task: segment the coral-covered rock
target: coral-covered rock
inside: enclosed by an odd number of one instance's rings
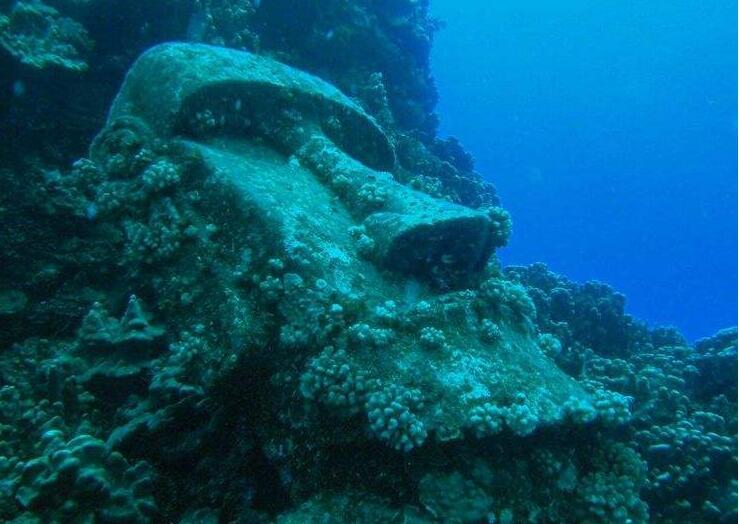
[[[149,466],[142,462],[132,465],[119,453],[111,451],[103,442],[88,435],[79,435],[64,443],[61,432],[50,430],[41,437],[46,444],[41,456],[19,464],[14,469],[14,499],[23,510],[31,511],[48,522],[97,520],[103,522],[152,522],[158,511],[152,496],[153,478]]]
[[[91,41],[85,28],[77,22],[60,14],[57,10],[38,0],[16,2],[7,16],[0,14],[0,46],[23,64],[36,69],[43,69],[49,67],[57,67],[73,71],[84,71],[89,67],[85,59],[92,45]]]

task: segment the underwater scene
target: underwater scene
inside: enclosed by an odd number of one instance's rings
[[[550,133],[503,136],[504,124],[491,124],[483,92],[517,92],[514,74],[494,74],[455,63],[471,33],[458,27],[465,2],[444,0],[0,0],[0,522],[19,524],[71,523],[294,524],[735,523],[737,511],[736,207],[705,238],[734,231],[720,252],[698,243],[686,256],[691,264],[716,262],[692,308],[641,317],[632,313],[625,294],[607,282],[581,277],[589,260],[575,250],[576,231],[561,244],[550,233],[568,217],[594,221],[584,200],[562,201],[563,157],[533,154]],[[736,101],[712,100],[729,114],[731,137],[718,132],[702,137],[722,149],[710,170],[736,206]],[[685,301],[684,274],[653,267],[656,292]],[[631,149],[618,150],[618,133],[603,132],[581,145],[592,154],[595,138],[613,141],[607,158],[630,157]],[[505,38],[468,52],[480,59],[506,55]],[[536,209],[555,188],[562,215],[537,217]],[[490,31],[516,39],[516,15]],[[615,279],[662,259],[634,258]],[[665,219],[691,246],[691,230]],[[471,138],[474,148],[448,135],[451,129]],[[726,84],[736,86],[736,63],[731,61]],[[576,268],[575,275],[561,274],[546,265]],[[471,9],[463,20],[488,24]],[[509,108],[534,104],[521,96]],[[676,181],[675,191],[700,192]],[[477,77],[484,89],[464,90]],[[603,244],[623,241],[605,234]],[[523,135],[530,149],[517,149]],[[639,208],[634,221],[651,213]]]

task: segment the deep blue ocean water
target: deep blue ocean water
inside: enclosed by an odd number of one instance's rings
[[[544,261],[554,270],[576,280],[602,279],[627,295],[627,311],[653,324],[677,325],[689,339],[710,335],[716,329],[737,323],[737,5],[729,0],[624,2],[477,0],[432,0],[432,11],[447,24],[434,43],[433,70],[440,92],[441,135],[456,135],[476,158],[476,168],[496,185],[505,207],[513,214],[514,230],[510,246],[499,253],[506,265]]]

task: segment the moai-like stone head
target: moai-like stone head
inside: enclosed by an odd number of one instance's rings
[[[201,45],[167,44],[150,49],[133,65],[110,112],[107,128],[92,147],[92,158],[106,159],[106,143],[125,141],[126,126],[136,129],[134,134],[177,144],[202,161],[208,174],[190,194],[191,214],[217,216],[225,229],[236,221],[245,224],[239,231],[259,231],[259,244],[238,234],[227,239],[236,251],[269,253],[260,261],[251,260],[248,270],[229,271],[229,260],[212,260],[208,288],[199,290],[203,302],[218,304],[224,296],[234,303],[232,319],[220,314],[199,321],[226,331],[260,322],[264,348],[274,368],[295,370],[282,376],[275,403],[284,413],[301,410],[292,404],[311,401],[363,425],[336,437],[350,439],[373,435],[402,452],[420,447],[432,433],[441,441],[509,430],[523,435],[577,411],[585,420],[592,410],[587,395],[541,352],[531,325],[534,307],[522,287],[495,276],[483,282],[485,265],[502,237],[499,216],[436,199],[398,183],[393,177],[394,149],[380,126],[356,104],[323,80],[268,59],[244,52]],[[159,265],[158,281],[171,282],[173,270]],[[239,287],[235,274],[248,278],[248,286]],[[168,200],[168,207],[177,207],[176,195]]]
[[[135,116],[146,122],[156,136],[166,138],[181,137],[223,152],[237,150],[236,144],[256,141],[309,170],[323,186],[338,198],[363,230],[365,256],[381,267],[442,285],[456,287],[484,267],[495,246],[495,224],[485,211],[475,210],[435,199],[397,183],[391,174],[395,160],[393,148],[384,132],[364,110],[332,86],[315,77],[260,56],[221,48],[187,44],[166,44],[150,50],[136,62],[110,112],[110,120],[125,116]],[[219,146],[214,145],[217,138],[223,139]]]

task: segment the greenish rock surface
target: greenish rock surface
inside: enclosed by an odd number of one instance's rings
[[[495,223],[484,213],[433,199],[397,184],[389,173],[372,169],[393,170],[394,151],[387,137],[371,117],[332,86],[315,77],[250,53],[193,44],[166,44],[148,51],[133,66],[110,112],[109,122],[126,115],[144,120],[155,135],[211,138],[210,142],[199,146],[211,163],[249,190],[255,186],[253,198],[267,202],[271,198],[296,208],[290,201],[309,195],[320,203],[320,193],[341,199],[348,213],[362,222],[367,242],[375,245],[366,254],[391,268],[442,279],[460,280],[468,273],[481,270],[492,252],[494,239],[504,234],[493,231]],[[216,143],[212,137],[265,141],[290,162],[291,170],[284,171],[285,161],[273,157],[271,170],[267,162],[249,166],[242,163],[240,157],[259,159],[267,154],[255,150],[238,152],[239,144]],[[344,235],[354,223],[346,219],[330,224],[332,215],[304,205],[304,213],[314,216],[317,227],[331,229],[331,236]],[[260,180],[254,185],[249,181],[249,171],[261,171]],[[304,164],[312,173],[304,173],[297,167]],[[278,195],[286,189],[298,196]]]
[[[509,301],[514,309],[521,297],[506,295],[505,285],[496,294],[483,292],[493,285],[485,282],[480,291],[438,291],[482,281],[485,264],[493,249],[493,224],[489,214],[435,199],[397,183],[390,174],[369,167],[387,165],[393,154],[389,142],[371,118],[332,87],[314,77],[248,53],[200,45],[168,44],[149,50],[130,70],[108,118],[110,128],[132,117],[145,124],[152,135],[176,141],[201,159],[212,174],[201,191],[227,191],[252,217],[226,209],[229,223],[243,223],[271,235],[272,267],[259,285],[262,297],[282,314],[281,345],[310,356],[316,347],[331,347],[310,361],[301,381],[320,381],[302,394],[320,404],[346,404],[350,413],[363,412],[374,435],[405,452],[421,445],[430,433],[442,438],[460,438],[476,405],[492,402],[528,416],[532,427],[556,423],[566,415],[560,406],[573,398],[587,403],[587,395],[548,361],[526,327],[527,312],[509,315],[500,308]],[[499,320],[506,344],[487,344],[480,339],[480,326],[489,316]],[[444,342],[418,345],[417,337],[432,328]],[[351,155],[340,147],[346,140],[372,146]],[[105,132],[92,150],[93,158],[106,159]],[[336,326],[321,332],[321,318],[335,310]],[[391,318],[377,318],[374,310],[393,303]],[[217,286],[230,293],[231,281],[222,277]],[[337,365],[347,371],[337,376],[324,368]],[[407,285],[418,286],[418,296],[407,297]],[[302,260],[290,261],[291,251],[299,248]],[[214,123],[199,127],[205,113]],[[509,424],[515,431],[517,415],[510,414]]]
[[[0,46],[27,66],[37,69],[42,69],[49,66],[79,72],[89,68],[84,56],[91,46],[91,41],[83,26],[71,19],[63,16],[55,9],[37,0],[16,2],[7,16],[0,14]]]
[[[275,132],[266,126],[278,124],[265,122],[266,117],[302,120],[333,136],[335,141],[366,164],[378,169],[392,169],[394,162],[394,153],[383,131],[363,110],[334,87],[316,77],[261,56],[218,47],[192,44],[164,44],[147,51],[136,62],[127,75],[123,86],[110,111],[109,120],[124,115],[134,115],[143,119],[158,136],[168,137],[180,133],[206,133],[221,129],[250,133],[252,124],[257,132]],[[275,135],[270,138],[287,142],[293,137]],[[298,135],[300,129],[284,129]],[[303,132],[314,131],[311,127]]]

